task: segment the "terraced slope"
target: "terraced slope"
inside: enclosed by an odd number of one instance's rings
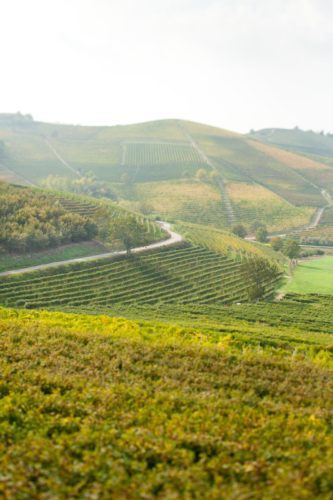
[[[116,304],[129,305],[133,304],[180,303],[227,303],[247,300],[254,287],[260,287],[261,295],[271,296],[279,280],[282,268],[265,250],[229,234],[202,226],[191,224],[179,224],[176,229],[191,243],[182,243],[175,246],[156,250],[129,258],[107,259],[28,274],[4,277],[0,281],[0,303],[13,306],[47,308],[78,307],[82,310],[109,306]],[[251,272],[254,265],[257,271]]]
[[[46,271],[37,274],[7,277],[0,279],[0,304],[33,308],[60,308],[64,306],[86,308],[105,306],[119,303],[123,305],[136,303],[153,304],[158,302],[175,303],[224,303],[248,299],[248,291],[254,284],[247,279],[247,270],[242,261],[209,250],[198,246],[187,246],[183,248],[168,248],[130,259],[112,260],[102,260],[98,262]],[[274,269],[268,278],[263,271],[262,284],[266,295],[272,294],[280,272]]]

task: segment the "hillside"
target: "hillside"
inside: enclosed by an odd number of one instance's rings
[[[225,228],[236,222],[242,222],[249,226],[254,221],[266,223],[270,231],[281,231],[308,225],[316,208],[327,203],[321,190],[330,190],[333,185],[333,170],[327,164],[276,148],[249,137],[206,125],[178,120],[166,120],[126,126],[100,127],[91,127],[40,123],[18,115],[0,115],[0,140],[2,145],[0,164],[0,178],[15,178],[18,183],[45,183],[50,175],[62,179],[81,180],[91,176],[103,184],[120,205],[153,217],[159,216],[168,221],[180,220]]]
[[[271,296],[274,292],[283,268],[263,250],[227,233],[195,225],[183,225],[177,227],[186,240],[169,248],[161,248],[130,257],[106,258],[98,261],[74,264],[31,273],[0,277],[0,304],[17,307],[54,309],[77,308],[77,310],[93,312],[101,307],[107,308],[115,304],[125,305],[167,303],[216,303],[226,303],[251,300],[265,296]]]
[[[66,256],[81,257],[123,248],[123,242],[119,241],[112,233],[112,229],[119,220],[132,220],[136,230],[136,243],[142,245],[163,239],[167,236],[160,226],[142,215],[130,212],[107,200],[99,200],[89,197],[66,193],[59,193],[28,186],[19,186],[0,182],[0,271],[13,269],[55,260],[55,255],[61,260],[66,260]]]
[[[331,498],[333,447],[331,424],[333,411],[332,344],[333,319],[327,313],[333,306],[318,298],[315,304],[300,304],[295,299],[285,304],[269,304],[269,315],[261,306],[233,307],[243,319],[228,316],[229,308],[219,309],[220,318],[208,310],[186,326],[175,326],[172,310],[168,322],[133,321],[103,316],[96,317],[53,313],[0,309],[1,424],[0,467],[1,471],[0,494],[5,498],[239,498]],[[294,321],[302,312],[307,314],[303,324]],[[268,322],[273,324],[261,323],[264,314]]]

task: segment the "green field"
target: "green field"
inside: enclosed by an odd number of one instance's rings
[[[320,258],[312,259],[308,261],[300,261],[295,270],[291,279],[287,284],[285,288],[285,292],[290,292],[304,294],[310,293],[329,294],[333,294],[333,256],[326,256]]]

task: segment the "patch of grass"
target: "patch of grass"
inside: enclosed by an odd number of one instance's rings
[[[293,273],[292,279],[288,282],[285,288],[285,292],[290,292],[304,294],[310,293],[329,294],[333,294],[333,256],[326,256],[319,258],[313,259],[306,261],[300,261]]]
[[[46,264],[51,262],[67,260],[75,258],[88,256],[91,255],[95,255],[109,251],[103,245],[97,242],[83,242],[81,243],[71,244],[56,248],[30,254],[22,255],[5,254],[0,255],[0,272],[4,271],[24,268],[41,264]]]

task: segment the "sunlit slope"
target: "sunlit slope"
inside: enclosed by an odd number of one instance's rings
[[[117,318],[0,309],[1,425],[0,468],[1,472],[0,495],[6,498],[174,498],[302,498],[331,498],[332,484],[333,442],[331,424],[333,408],[332,335],[325,333],[311,333],[313,316],[309,310],[306,324],[298,326],[299,307],[288,307],[288,328],[279,324],[279,312],[275,312],[276,325],[261,324],[271,311],[245,309],[245,318],[215,318],[215,325],[205,313],[192,326],[128,320]],[[228,313],[230,308],[219,308],[214,314]],[[243,308],[235,306],[234,312],[241,316]]]
[[[259,221],[266,225],[270,231],[282,231],[306,226],[315,213],[315,209],[311,207],[296,207],[277,194],[259,184],[239,182],[231,182],[226,185],[226,190],[235,212],[237,219],[242,221],[245,224],[250,225],[255,221]]]
[[[228,215],[225,204],[225,196],[221,191],[218,186],[210,182],[204,182],[197,179],[179,179],[175,180],[156,182],[146,182],[138,183],[132,186],[130,191],[118,186],[117,191],[124,200],[120,203],[125,207],[167,220],[172,221],[181,220],[189,222],[205,224],[219,228],[225,228],[228,224]],[[128,193],[129,198],[125,199]]]

